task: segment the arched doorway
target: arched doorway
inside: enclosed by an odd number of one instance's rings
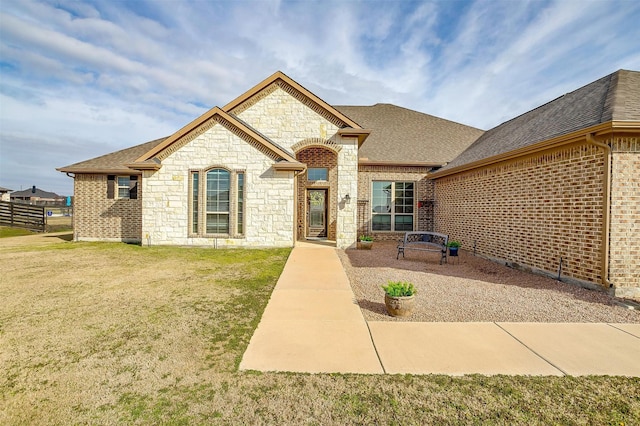
[[[335,241],[336,237],[337,203],[337,185],[338,171],[337,167],[338,157],[336,151],[320,146],[309,146],[296,153],[297,160],[307,165],[307,171],[298,177],[298,183],[297,205],[298,213],[297,240],[312,239],[326,239]]]

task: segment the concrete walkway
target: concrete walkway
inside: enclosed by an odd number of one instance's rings
[[[382,321],[366,323],[355,300],[346,275],[334,248],[310,243],[300,243],[293,250],[240,364],[240,370],[279,371],[319,373],[390,373],[462,375],[466,374],[551,375],[616,375],[640,377],[640,324],[462,323],[429,323]]]

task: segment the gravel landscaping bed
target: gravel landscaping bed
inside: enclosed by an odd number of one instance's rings
[[[476,256],[461,249],[459,258],[455,262],[439,265],[439,254],[426,252],[407,252],[405,259],[396,260],[396,242],[375,242],[373,250],[337,250],[351,284],[356,299],[367,321],[476,322],[589,322],[640,323],[640,312],[615,305],[616,299],[603,292],[590,290],[542,276],[520,271]],[[384,304],[384,293],[380,286],[389,280],[413,282],[418,290],[415,309],[412,315],[402,319],[388,316]]]

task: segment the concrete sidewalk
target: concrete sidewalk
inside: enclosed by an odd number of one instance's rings
[[[640,324],[463,323],[425,323],[388,321],[366,323],[356,302],[346,275],[334,248],[315,244],[301,243],[294,248],[240,364],[240,370],[279,371],[319,373],[348,373],[437,374],[460,375],[468,374],[551,375],[616,375],[640,377]]]
[[[277,283],[260,322],[241,361],[240,370],[279,371],[322,373],[383,373],[365,321],[356,302],[347,277],[334,248],[316,244],[299,243],[293,250]]]

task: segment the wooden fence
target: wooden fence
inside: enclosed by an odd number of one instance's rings
[[[24,228],[31,230],[44,232],[46,227],[46,222],[45,207],[2,201],[0,201],[0,225]]]

